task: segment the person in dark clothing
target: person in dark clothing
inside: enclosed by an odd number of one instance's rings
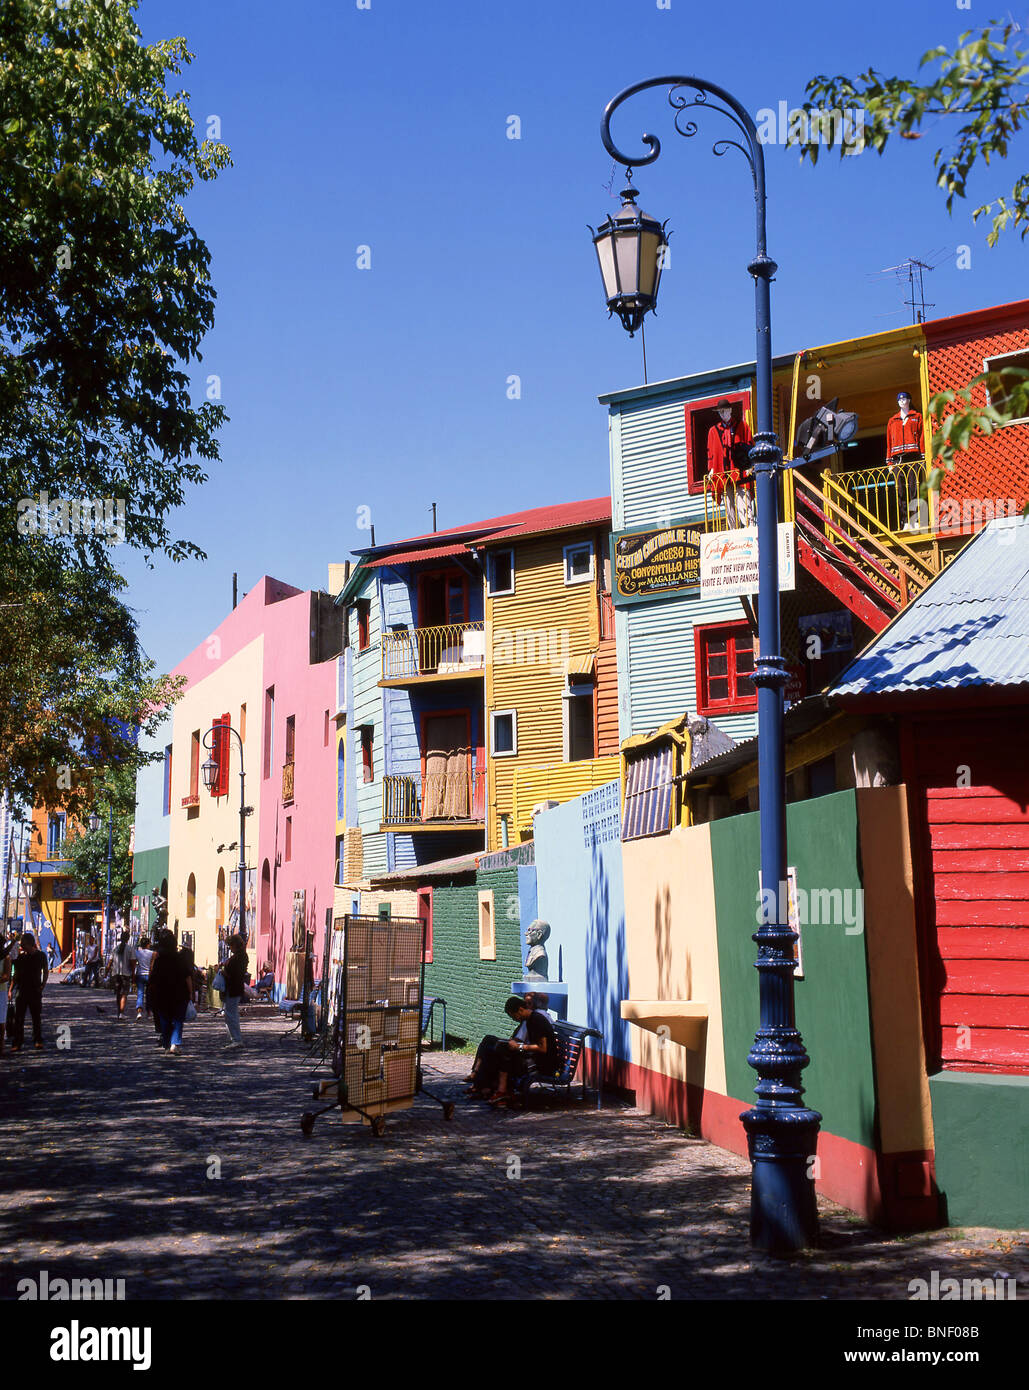
[[[509,1078],[524,1076],[531,1063],[541,1075],[553,1075],[557,1068],[557,1038],[547,1013],[535,1007],[535,999],[530,996],[510,996],[504,1006],[505,1013],[518,1025],[510,1039],[502,1039],[489,1035],[480,1044],[470,1078],[472,1096],[488,1098],[495,1105],[501,1106],[510,1102]]]
[[[174,935],[167,929],[163,929],[158,938],[157,951],[151,965],[150,982],[151,1003],[160,1026],[162,1047],[174,1056],[181,1051],[182,1031],[187,1006],[192,994],[191,968],[176,951]]]
[[[242,938],[237,934],[229,938],[230,956],[221,966],[226,986],[223,998],[224,1016],[230,1040],[226,1047],[233,1048],[242,1046],[242,1041],[239,1014],[240,1001],[244,994],[245,977],[247,970],[248,958]]]
[[[21,936],[19,953],[13,967],[13,985],[16,991],[15,1018],[15,1027],[12,1051],[17,1052],[22,1048],[24,1037],[24,1020],[27,1009],[32,1017],[34,1047],[42,1050],[41,1012],[42,996],[49,972],[45,954],[37,947],[33,933],[25,933]]]

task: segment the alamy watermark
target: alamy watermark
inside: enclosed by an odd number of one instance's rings
[[[38,1279],[28,1275],[17,1282],[18,1301],[124,1301],[126,1296],[124,1279],[51,1278],[45,1269],[40,1272]]]
[[[864,133],[865,113],[862,107],[835,108],[807,110],[803,108],[790,109],[786,100],[780,100],[775,108],[762,108],[757,111],[755,119],[758,139],[761,144],[804,144],[815,142],[842,149],[843,154],[858,155],[865,147]]]
[[[782,881],[777,894],[774,889],[760,890],[757,895],[756,921],[760,924],[770,921],[799,926],[818,925],[843,926],[846,935],[862,934],[864,924],[864,889],[819,888],[807,889]]]
[[[19,535],[41,535],[57,536],[80,535],[102,535],[116,544],[126,540],[126,509],[124,500],[111,498],[51,499],[47,491],[42,491],[37,498],[21,498],[17,504],[18,515],[17,528]]]
[[[917,1277],[908,1283],[909,1301],[947,1301],[1016,1300],[1016,1279],[999,1272],[992,1277],[974,1278],[940,1277],[939,1271],[931,1270],[929,1280]]]

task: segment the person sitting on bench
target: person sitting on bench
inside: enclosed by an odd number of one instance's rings
[[[501,1039],[489,1034],[481,1041],[469,1079],[471,1097],[485,1098],[498,1107],[506,1105],[510,1101],[509,1078],[524,1076],[531,1061],[541,1075],[553,1075],[557,1068],[557,1037],[549,1017],[535,1006],[535,998],[531,995],[522,996],[512,995],[504,1003],[504,1012],[518,1025],[510,1039]]]
[[[271,963],[267,961],[254,988],[254,995],[270,1001],[275,982],[274,970]]]

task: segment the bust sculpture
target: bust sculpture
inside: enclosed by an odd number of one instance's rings
[[[549,965],[547,952],[544,945],[552,930],[548,922],[536,918],[526,929],[526,941],[529,948],[526,961],[526,978],[530,980],[548,980],[548,971]]]

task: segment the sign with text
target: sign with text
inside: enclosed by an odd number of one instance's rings
[[[730,531],[710,533],[703,537],[700,554],[700,597],[734,596],[758,593],[759,583],[758,533],[757,526]],[[796,585],[794,531],[792,523],[780,523],[778,527],[779,556],[778,561],[780,591],[793,590]]]
[[[611,538],[612,570],[612,600],[615,606],[624,606],[685,591],[697,592],[700,581],[700,548],[704,532],[694,525],[672,523],[664,527],[640,528],[614,533]]]

